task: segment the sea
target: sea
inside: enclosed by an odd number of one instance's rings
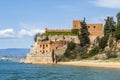
[[[120,70],[118,69],[111,69],[103,68],[87,67],[83,67],[71,66],[67,66],[51,64],[41,65],[43,64],[36,65],[38,64],[27,64],[21,63],[10,61],[6,61],[0,60],[0,80],[120,80]]]

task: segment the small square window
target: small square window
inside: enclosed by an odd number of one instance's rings
[[[40,49],[42,46],[43,45],[40,45]]]
[[[76,27],[76,25],[73,26]]]

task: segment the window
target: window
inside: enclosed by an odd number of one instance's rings
[[[43,45],[40,45],[40,49],[42,46]]]
[[[48,47],[47,43],[46,46],[47,47]]]
[[[44,53],[45,53],[44,49],[43,52]]]
[[[43,49],[45,49],[45,45],[43,45]]]
[[[48,52],[47,49],[46,52]]]
[[[93,26],[93,28],[96,28],[96,26]]]
[[[73,26],[76,27],[76,25]]]
[[[90,28],[90,26],[87,27]]]
[[[58,47],[55,48],[58,49]]]

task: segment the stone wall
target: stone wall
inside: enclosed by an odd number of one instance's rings
[[[52,63],[52,58],[51,53],[46,53],[42,54],[42,53],[33,54],[29,53],[29,55],[28,53],[25,61],[25,63],[38,64],[43,63],[41,64],[46,63]]]
[[[89,34],[90,33],[89,37],[92,43],[94,41],[97,36],[102,37],[104,35],[103,30],[103,24],[87,24],[86,28],[87,26],[88,30]],[[73,23],[73,29],[81,29],[81,24],[80,23],[84,21],[82,20],[74,20]]]

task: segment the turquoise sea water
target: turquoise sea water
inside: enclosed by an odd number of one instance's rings
[[[83,67],[68,66],[54,65],[41,65],[25,64],[21,64],[16,62],[4,61],[0,61],[0,80],[120,80],[120,70],[114,69],[97,68]]]

